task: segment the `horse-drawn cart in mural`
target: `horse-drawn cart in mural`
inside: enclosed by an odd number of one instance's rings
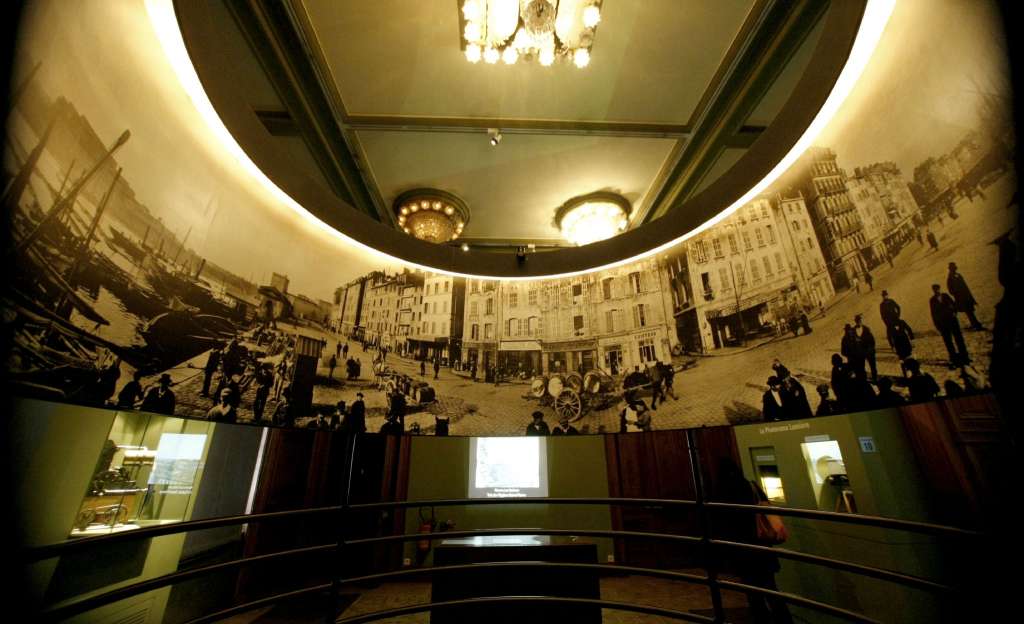
[[[602,370],[592,370],[582,375],[575,373],[558,373],[533,377],[529,393],[532,398],[539,399],[542,405],[550,405],[559,417],[567,417],[571,421],[576,421],[589,411],[606,409],[619,400],[621,394],[617,380]]]
[[[416,380],[410,376],[385,366],[375,366],[374,370],[376,387],[389,397],[397,391],[405,396],[407,404],[413,408],[436,402],[436,392],[427,382]]]

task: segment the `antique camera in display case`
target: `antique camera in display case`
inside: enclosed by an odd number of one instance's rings
[[[75,519],[74,530],[80,532],[98,529],[104,531],[128,526],[137,515],[141,495],[147,491],[145,487],[139,487],[140,477],[144,485],[157,454],[144,446],[118,445],[111,439],[107,439],[96,470],[91,480],[89,490]]]
[[[104,444],[81,504],[72,524],[70,537],[86,537],[133,529],[150,524],[181,521],[185,517],[194,484],[197,479],[206,447],[210,424],[136,412],[119,412]]]

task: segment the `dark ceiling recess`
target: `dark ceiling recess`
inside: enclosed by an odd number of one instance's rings
[[[621,261],[681,237],[734,202],[775,167],[804,132],[828,96],[847,59],[863,16],[866,0],[780,2],[759,0],[689,124],[670,129],[681,143],[671,164],[663,169],[656,201],[651,204],[643,224],[612,239],[577,248],[557,249],[538,254],[528,263],[517,263],[511,255],[480,250],[468,255],[452,247],[413,240],[398,231],[346,133],[348,120],[332,99],[292,12],[292,0],[224,0],[283,103],[285,110],[254,110],[231,81],[223,79],[232,72],[206,3],[174,0],[183,39],[209,98],[232,134],[261,170],[288,194],[323,222],[368,246],[418,265],[459,273],[497,277],[533,277],[583,271]],[[804,71],[785,104],[766,128],[747,120],[798,49],[820,22],[820,35]],[[317,183],[281,150],[274,136],[301,136],[328,181],[333,195]],[[746,150],[734,165],[714,180],[703,180],[726,147]],[[616,128],[614,132],[659,132],[666,128]],[[370,118],[354,120],[371,125],[388,125],[396,120]],[[550,127],[524,130],[556,133],[567,129]],[[507,127],[487,119],[488,127]],[[649,222],[670,212],[671,218]]]
[[[347,145],[344,137],[334,118],[330,104],[324,94],[314,68],[288,13],[286,3],[279,0],[224,0],[227,6],[271,83],[286,107],[286,111],[254,111],[270,132],[276,136],[296,135],[301,136],[336,196],[378,221],[383,220],[383,207],[373,197],[357,159]]]
[[[823,15],[829,3],[816,0],[804,0],[796,2],[775,2],[766,6],[761,21],[751,32],[746,45],[734,61],[734,67],[700,117],[693,124],[692,134],[676,164],[644,219],[648,222],[670,213],[693,195],[704,177],[726,147],[750,147],[765,129],[743,124]]]

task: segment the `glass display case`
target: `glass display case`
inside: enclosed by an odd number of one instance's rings
[[[751,458],[757,480],[770,502],[774,504],[782,504],[786,502],[785,493],[778,466],[774,446],[750,448]]]
[[[183,521],[186,517],[193,489],[200,474],[213,423],[135,412],[118,412],[99,457],[71,529],[70,537],[87,537],[134,529],[148,525]]]
[[[819,509],[838,512],[857,513],[856,503],[838,441],[832,440],[819,440],[800,444],[811,482],[813,486]]]

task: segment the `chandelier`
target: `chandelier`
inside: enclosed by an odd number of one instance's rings
[[[457,239],[460,235],[469,217],[468,207],[459,197],[441,190],[420,188],[404,192],[394,200],[393,209],[399,226],[406,233],[418,239],[433,243],[442,243]]]
[[[559,56],[570,61],[579,68],[586,67],[589,63],[596,28],[601,19],[601,0],[463,0],[460,18],[463,48],[468,62],[495,64],[499,59],[509,65],[514,64],[521,58],[528,60],[536,59],[542,66],[551,66]]]
[[[555,217],[555,223],[566,240],[578,246],[585,245],[612,237],[624,231],[628,225],[630,206],[628,200],[614,193],[597,192],[571,199],[559,208]]]

